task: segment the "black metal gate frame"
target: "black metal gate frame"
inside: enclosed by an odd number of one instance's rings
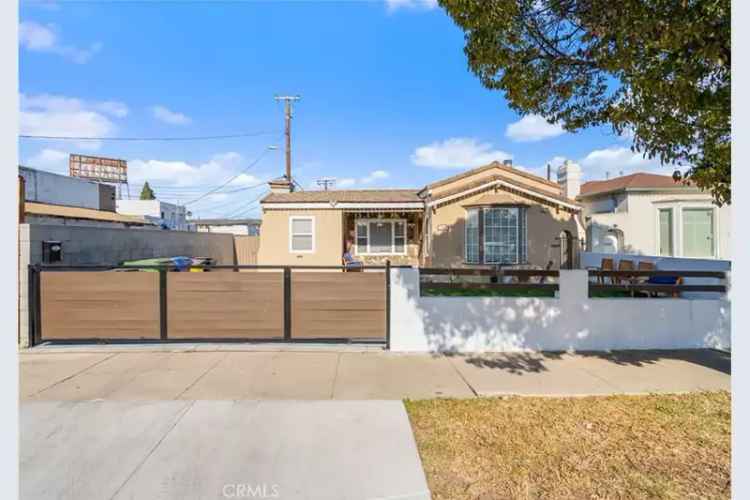
[[[351,270],[343,266],[307,266],[255,265],[203,265],[187,266],[191,269],[212,270],[231,269],[237,272],[242,269],[259,270],[282,270],[284,291],[283,311],[284,323],[283,338],[269,338],[265,339],[251,338],[191,338],[169,339],[167,333],[167,272],[176,271],[177,267],[173,265],[133,265],[129,266],[115,265],[51,265],[33,264],[28,266],[28,313],[30,346],[35,346],[43,342],[41,322],[41,296],[40,275],[42,271],[64,272],[69,271],[84,271],[139,270],[143,269],[159,271],[160,339],[104,339],[100,338],[84,339],[54,340],[53,342],[64,344],[82,344],[95,342],[113,344],[154,343],[216,342],[255,343],[350,343],[384,345],[386,349],[390,349],[391,341],[390,323],[391,311],[391,289],[390,268],[409,268],[413,266],[392,266],[388,260],[385,265],[362,266],[358,270],[383,270],[385,274],[385,316],[385,340],[377,340],[342,338],[316,338],[294,339],[291,334],[291,274],[293,270]]]

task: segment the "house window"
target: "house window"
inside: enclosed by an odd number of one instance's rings
[[[465,257],[467,263],[480,264],[516,264],[526,262],[526,212],[525,207],[485,207],[468,209],[467,216],[465,246]]]
[[[371,220],[359,220],[356,224],[356,251],[358,255],[377,254],[391,254],[402,255],[406,253],[406,224],[404,220],[376,219]]]
[[[674,256],[673,233],[673,210],[671,209],[659,209],[658,213],[659,215],[659,255],[664,256]]]
[[[479,242],[479,209],[470,209],[467,216],[465,246],[465,258],[467,263],[480,263]]]
[[[714,212],[712,208],[687,208],[682,210],[682,223],[683,257],[714,257]]]
[[[310,253],[314,252],[314,242],[315,222],[314,217],[290,217],[290,240],[289,244],[290,252],[295,253]]]

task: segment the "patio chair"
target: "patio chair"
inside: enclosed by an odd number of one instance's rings
[[[343,254],[342,259],[342,264],[344,267],[344,272],[361,272],[364,265],[362,261],[355,260],[351,254],[351,253],[347,251]]]
[[[639,261],[637,267],[637,271],[650,271],[657,270],[655,266],[652,262],[644,261]],[[632,279],[630,283],[639,285],[643,284],[647,284],[652,277],[645,276],[637,276]],[[651,297],[656,295],[654,292],[646,292],[647,296]]]
[[[611,258],[602,258],[600,268],[601,271],[614,271],[614,260]],[[605,276],[598,276],[599,283],[603,285],[605,281]],[[613,277],[610,277],[610,283],[614,285],[614,281]]]
[[[635,266],[633,260],[623,259],[619,259],[617,271],[631,271],[635,270]],[[632,280],[633,276],[627,277],[623,277],[615,276],[615,284],[619,284],[624,282],[628,283]]]

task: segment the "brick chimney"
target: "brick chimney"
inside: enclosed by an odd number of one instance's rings
[[[574,163],[569,160],[566,160],[562,165],[558,167],[557,175],[557,179],[562,188],[562,195],[573,200],[580,194],[581,182],[581,168],[578,164]]]
[[[283,176],[269,181],[269,188],[272,193],[288,193],[293,191],[293,185],[286,176]]]

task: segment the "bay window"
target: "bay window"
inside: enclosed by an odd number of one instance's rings
[[[525,263],[527,259],[526,230],[526,207],[493,207],[467,208],[465,243],[465,259],[467,263],[478,264],[514,264]]]
[[[406,252],[406,221],[399,219],[364,219],[356,221],[356,252],[358,255],[379,254],[404,255]]]

